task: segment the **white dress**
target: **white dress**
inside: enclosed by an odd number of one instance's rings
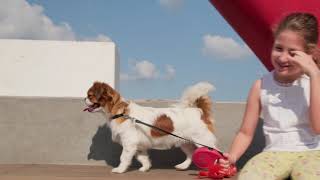
[[[262,77],[262,85],[260,94],[262,109],[261,113],[263,120],[263,130],[266,140],[266,146],[264,151],[295,151],[320,150],[320,136],[313,133],[310,125],[309,118],[310,92],[310,80],[307,75],[303,75],[298,79],[293,82],[290,86],[286,87],[278,85],[273,78],[273,72],[270,72]]]

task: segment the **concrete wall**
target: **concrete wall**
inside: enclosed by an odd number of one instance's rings
[[[113,42],[88,42],[66,41],[21,40],[10,40],[2,39],[0,42],[0,96],[29,96],[52,97],[84,97],[87,89],[91,86],[92,82],[96,80],[107,82],[112,86],[118,88],[119,71],[118,58],[116,47]]]
[[[111,141],[111,135],[110,130],[106,128],[104,115],[97,113],[93,113],[81,112],[85,106],[82,99],[76,98],[41,98],[19,97],[0,97],[0,164],[80,164],[109,165],[114,166],[118,164],[121,151],[121,147]],[[243,103],[227,103],[222,102],[214,104],[214,112],[216,120],[216,131],[220,146],[222,150],[226,150],[240,125],[242,116],[245,106]],[[154,150],[150,152],[154,167],[167,166],[171,167],[177,163],[183,161],[184,157],[179,148],[167,151],[160,151]],[[261,150],[263,143],[263,137],[258,138],[238,165],[242,166],[244,162],[254,154]],[[156,107],[167,107],[170,101],[157,101],[139,101],[139,104]],[[261,134],[261,130],[257,130],[258,134]],[[135,161],[134,165],[138,165]]]

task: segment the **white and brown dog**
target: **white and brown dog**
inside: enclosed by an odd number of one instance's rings
[[[166,131],[205,145],[216,148],[216,138],[214,134],[214,129],[212,113],[212,102],[208,94],[214,87],[210,84],[206,82],[201,82],[188,88],[184,93],[179,103],[173,107],[163,108],[157,108],[141,106],[133,102],[126,102],[120,95],[120,94],[107,84],[99,82],[95,82],[91,88],[87,91],[86,103],[88,107],[85,110],[92,112],[100,111],[107,115],[108,120],[107,123],[112,133],[112,140],[119,143],[124,147],[120,159],[120,163],[118,167],[112,169],[112,172],[119,173],[125,172],[131,163],[133,157],[136,155],[137,160],[142,164],[140,171],[146,171],[150,169],[151,163],[147,153],[147,149],[169,149],[173,147],[180,147],[182,151],[186,154],[186,160],[180,164],[174,166],[178,169],[183,170],[188,168],[192,161],[192,156],[193,152],[198,145],[188,142],[146,126],[138,124],[131,120],[123,117],[119,117],[114,119],[110,118],[120,114],[124,114],[137,119],[143,122],[160,128]]]

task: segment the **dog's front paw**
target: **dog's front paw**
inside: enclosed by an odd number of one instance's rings
[[[179,164],[174,167],[178,170],[187,170],[187,169],[190,165],[192,162],[191,158],[187,158],[185,161],[180,164]]]
[[[175,166],[176,170],[187,170],[190,165],[189,163],[182,163],[180,164],[179,164]]]
[[[117,168],[113,168],[111,172],[114,173],[123,173],[127,170],[125,168],[119,167],[115,167]]]
[[[143,166],[139,168],[139,171],[143,172],[147,172],[150,168],[152,166]]]

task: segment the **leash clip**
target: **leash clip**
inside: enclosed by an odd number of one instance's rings
[[[132,117],[128,115],[123,115],[122,117],[126,119],[129,119],[133,121],[133,123],[137,124],[136,123],[137,119]]]

